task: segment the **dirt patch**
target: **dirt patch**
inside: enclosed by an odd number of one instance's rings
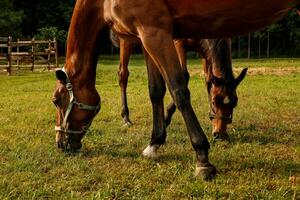
[[[259,68],[249,68],[247,74],[248,75],[276,75],[280,76],[283,75],[287,75],[295,73],[300,73],[300,67],[293,67],[275,68],[261,67]],[[204,76],[204,73],[202,69],[190,69],[189,72],[191,76],[197,75]],[[233,70],[235,75],[239,74],[242,70],[244,68],[234,68]]]

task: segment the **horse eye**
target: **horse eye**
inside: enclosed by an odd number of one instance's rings
[[[219,97],[215,97],[213,101],[213,104],[216,106],[221,106],[223,102],[223,100]]]

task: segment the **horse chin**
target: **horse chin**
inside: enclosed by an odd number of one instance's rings
[[[215,140],[226,141],[230,140],[229,139],[229,136],[227,132],[221,133],[217,132],[213,132],[213,136]]]
[[[76,143],[70,143],[70,150],[73,152],[77,152],[81,149],[82,145],[82,143],[80,142]]]
[[[71,152],[76,152],[80,150],[82,146],[81,140],[83,136],[84,135],[79,134],[81,135],[69,135],[68,140],[68,142],[70,149]]]

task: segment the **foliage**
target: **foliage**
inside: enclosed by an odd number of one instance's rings
[[[20,31],[21,31],[19,26],[22,21],[23,13],[22,11],[15,11],[13,7],[13,2],[10,0],[1,0],[0,3],[0,36],[15,35],[17,36],[20,35]]]
[[[260,40],[262,44],[263,48],[266,52],[268,36],[269,34],[270,44],[271,56],[275,57],[278,56],[283,56],[294,57],[300,55],[300,18],[296,12],[294,10],[288,14],[288,16],[277,23],[258,31],[253,34],[255,40]],[[252,51],[257,54],[258,45],[252,42],[251,47],[252,45]]]
[[[11,33],[14,36],[19,36],[25,38],[33,37],[37,35],[40,29],[45,29],[51,27],[56,27],[59,33],[63,33],[68,31],[68,29],[75,0],[62,1],[58,0],[12,0],[1,0],[0,15],[0,36],[6,36]],[[260,39],[261,41],[262,51],[265,51],[267,34],[270,33],[270,46],[271,56],[287,56],[291,57],[300,56],[300,20],[295,11],[291,11],[287,17],[276,24],[254,33],[254,40]],[[108,34],[104,31],[105,33],[101,35],[101,41],[99,45],[100,51],[107,54],[111,54],[111,46]],[[247,37],[241,37],[240,43],[242,52],[241,51],[242,56],[247,55],[245,52],[247,48]],[[60,48],[60,53],[65,53],[64,47],[65,41],[62,39],[59,44]],[[236,55],[237,38],[233,38],[233,55]],[[253,53],[251,55],[257,54],[257,42],[251,45]],[[65,39],[65,36],[60,37]]]
[[[55,37],[58,43],[58,47],[60,53],[61,52],[64,50],[67,36],[67,32],[63,30],[58,30],[58,28],[56,27],[46,27],[38,29],[38,33],[35,36],[36,39],[45,40],[51,39]]]
[[[53,73],[32,73],[8,77],[1,75],[0,94],[0,199],[280,199],[292,199],[293,195],[300,192],[299,185],[295,185],[291,180],[299,180],[300,149],[299,144],[300,82],[299,73],[271,75],[248,75],[238,88],[239,102],[234,114],[233,124],[229,128],[231,142],[211,142],[210,159],[217,166],[219,174],[213,182],[205,182],[193,176],[195,161],[193,152],[182,117],[177,111],[168,130],[167,143],[159,151],[160,158],[153,160],[147,160],[140,155],[143,149],[150,141],[152,119],[151,106],[148,94],[146,69],[142,59],[135,59],[131,61],[128,91],[128,101],[134,126],[127,128],[122,126],[120,97],[117,74],[118,60],[102,60],[97,69],[97,88],[102,98],[102,109],[95,119],[89,132],[83,140],[83,149],[77,154],[64,153],[57,149],[55,142],[54,126],[55,122],[55,109],[51,102],[51,95],[54,88],[55,80]],[[207,115],[209,109],[203,76],[198,75],[203,70],[199,68],[199,60],[189,60],[191,98],[195,111],[208,138],[212,141],[210,122]],[[240,67],[249,66],[256,69],[262,66],[266,68],[277,68],[294,67],[299,69],[300,59],[275,60],[233,60],[233,66]],[[171,96],[167,95],[165,103],[169,102]]]

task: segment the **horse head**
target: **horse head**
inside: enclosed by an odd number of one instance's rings
[[[245,68],[237,78],[232,81],[227,81],[213,76],[207,84],[208,88],[210,107],[210,111],[209,115],[212,122],[213,127],[212,132],[216,139],[225,139],[229,136],[226,131],[228,124],[232,123],[233,109],[237,106],[238,100],[236,90],[241,81],[243,80],[247,72],[247,68]]]
[[[92,92],[84,88],[79,88],[75,90],[64,68],[61,70],[57,70],[56,73],[57,80],[55,89],[52,100],[57,109],[56,116],[56,124],[55,128],[56,134],[56,142],[58,147],[67,150],[69,145],[72,151],[80,149],[82,147],[81,140],[92,122],[93,119],[96,115],[100,109],[100,99],[98,93]],[[87,104],[81,102],[87,102]]]

